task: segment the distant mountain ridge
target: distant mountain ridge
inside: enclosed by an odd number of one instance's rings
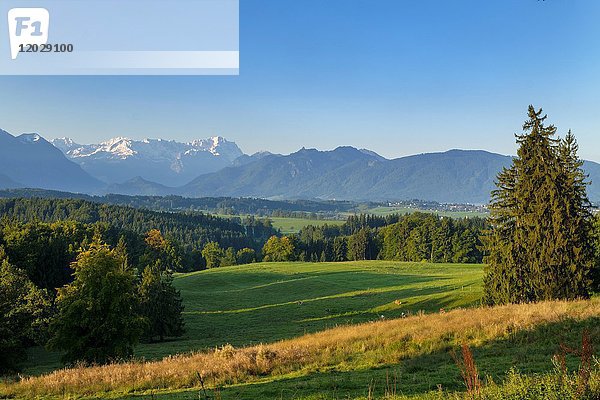
[[[133,196],[139,195],[150,196],[166,196],[174,194],[178,192],[178,189],[173,187],[169,187],[155,182],[149,181],[139,176],[122,183],[114,183],[107,186],[103,191],[103,193],[108,193]]]
[[[12,189],[22,187],[23,185],[16,182],[4,174],[0,174],[0,187],[4,189]]]
[[[68,158],[77,163],[88,173],[109,184],[122,183],[138,177],[165,185],[176,186],[185,184],[201,174],[214,172],[231,165],[238,158],[244,154],[236,144],[218,136],[182,143],[170,140],[154,139],[135,140],[123,137],[117,137],[101,143],[84,145],[75,142],[69,138],[61,138],[52,140],[52,144],[61,150]]]
[[[0,130],[0,188],[38,188],[95,194],[113,193],[117,194],[159,196],[174,195],[189,197],[252,197],[276,200],[283,199],[310,199],[364,201],[388,201],[418,199],[443,203],[463,203],[482,204],[488,202],[497,174],[511,163],[512,157],[479,150],[450,150],[445,152],[420,154],[389,160],[372,151],[345,146],[328,151],[304,148],[292,154],[284,155],[263,152],[252,155],[243,154],[236,144],[220,137],[185,143],[155,139],[140,141],[118,138],[96,145],[80,145],[69,139],[53,140],[54,146],[37,134],[27,134],[16,137]],[[591,201],[600,202],[600,164],[586,160],[583,167],[593,184],[587,188]]]
[[[23,134],[16,137],[0,129],[0,186],[4,188],[27,187],[60,190],[66,190],[74,192],[88,192],[99,190],[103,184],[81,169],[80,166],[70,161],[56,148],[37,133]]]
[[[442,153],[429,153],[389,160],[371,152],[348,147],[340,147],[334,150],[324,152],[312,149],[303,149],[287,156],[268,156],[249,164],[239,167],[229,167],[215,173],[200,176],[182,188],[180,194],[188,196],[252,196],[270,198],[306,198],[383,201],[387,200],[422,199],[442,202],[465,203],[484,203],[488,201],[497,173],[511,162],[511,157],[482,151],[470,150],[453,150]]]

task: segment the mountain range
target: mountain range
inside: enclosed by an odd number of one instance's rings
[[[50,143],[38,134],[26,134],[15,137],[4,131],[0,131],[0,188],[29,187],[95,194],[112,193],[134,195],[178,195],[190,197],[224,196],[275,199],[328,199],[362,201],[388,201],[414,199],[429,200],[444,203],[467,203],[480,204],[488,202],[498,172],[510,165],[512,157],[479,150],[453,150],[437,153],[428,153],[393,159],[387,159],[370,150],[342,146],[328,152],[304,148],[287,156],[265,152],[246,156],[236,144],[221,137],[215,137],[183,143],[158,139],[134,140],[120,137],[98,144],[81,145],[68,138],[56,139]],[[600,179],[600,164],[586,160],[584,168],[593,183]],[[587,192],[593,201],[600,201],[600,184],[591,184]]]
[[[243,153],[235,143],[228,141],[221,137],[216,137],[184,143],[159,139],[147,139],[138,141],[122,137],[118,137],[98,144],[81,145],[68,138],[55,139],[50,142],[58,148],[71,160],[77,163],[87,172],[93,176],[107,183],[123,182],[138,177],[165,185],[178,186],[187,183],[199,175],[217,171],[234,163]]]
[[[511,162],[511,157],[480,151],[453,150],[443,153],[431,153],[389,160],[371,152],[348,147],[340,147],[331,151],[320,151],[312,149],[303,149],[287,156],[272,155],[241,167],[229,167],[215,173],[202,175],[183,187],[181,194],[192,197],[212,195],[223,196],[247,196],[277,198],[308,198],[383,201],[393,199],[423,199],[441,202],[470,203],[487,203],[497,173]]]

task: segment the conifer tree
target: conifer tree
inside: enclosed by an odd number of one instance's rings
[[[505,169],[498,175],[497,188],[492,194],[490,223],[491,227],[484,239],[486,251],[485,300],[488,304],[497,304],[555,299],[568,299],[587,296],[590,283],[590,274],[592,263],[591,222],[585,180],[577,154],[577,146],[573,136],[570,132],[563,141],[555,138],[556,128],[551,125],[545,126],[546,115],[530,106],[528,112],[528,118],[523,127],[524,133],[515,136],[519,147],[517,155],[510,167]]]
[[[594,256],[595,247],[594,228],[594,219],[591,209],[591,204],[587,196],[586,189],[588,185],[587,178],[582,169],[583,163],[577,155],[579,147],[575,138],[570,129],[568,133],[559,145],[559,155],[563,174],[561,182],[563,201],[563,240],[565,250],[563,266],[567,272],[561,276],[567,281],[559,281],[560,287],[568,289],[571,293],[565,293],[560,297],[586,297],[590,288],[595,261]]]
[[[347,239],[341,236],[337,236],[334,238],[333,245],[333,261],[346,261],[347,245]]]
[[[370,228],[364,227],[361,228],[355,233],[348,238],[347,251],[348,255],[348,259],[353,260],[364,260],[373,259],[373,246]]]
[[[183,308],[180,292],[173,285],[173,273],[169,270],[164,270],[157,265],[150,267],[146,267],[143,271],[138,291],[140,306],[140,313],[146,320],[146,328],[143,335],[146,340],[153,341],[157,339],[162,342],[167,337],[177,337],[182,336],[185,331],[184,326],[184,321],[182,316]]]

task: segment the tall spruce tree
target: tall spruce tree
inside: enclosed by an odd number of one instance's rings
[[[519,147],[517,155],[510,167],[503,170],[497,177],[497,188],[492,194],[490,223],[491,227],[485,236],[486,260],[487,265],[484,283],[486,304],[518,303],[554,299],[569,299],[587,296],[593,262],[593,248],[591,240],[591,216],[586,191],[585,176],[581,170],[582,163],[577,156],[577,145],[571,132],[563,141],[556,138],[556,128],[552,125],[545,126],[546,116],[530,105],[528,112],[528,118],[523,127],[524,133],[515,136]]]
[[[595,267],[595,254],[594,219],[591,209],[591,204],[587,196],[586,187],[588,186],[587,177],[582,170],[583,162],[577,155],[579,147],[575,138],[570,130],[560,143],[559,148],[559,154],[563,175],[561,179],[563,200],[563,217],[565,221],[563,235],[566,253],[564,257],[564,267],[568,272],[561,277],[569,280],[561,282],[561,287],[570,290],[566,293],[561,296],[567,298],[574,296],[579,297],[587,297],[592,284],[592,277]]]

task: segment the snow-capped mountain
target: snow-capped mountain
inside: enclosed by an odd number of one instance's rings
[[[202,174],[213,172],[233,164],[236,159],[244,154],[236,144],[218,136],[201,139],[185,143],[160,139],[153,139],[135,140],[123,137],[117,137],[101,143],[83,145],[75,142],[69,138],[61,138],[52,140],[52,144],[58,148],[71,160],[81,165],[83,169],[92,175],[108,183],[121,183],[137,177],[170,186],[182,185]]]
[[[69,151],[75,148],[82,147],[82,145],[75,143],[72,139],[68,138],[57,138],[49,141],[56,147],[59,148],[62,152],[66,154]]]

